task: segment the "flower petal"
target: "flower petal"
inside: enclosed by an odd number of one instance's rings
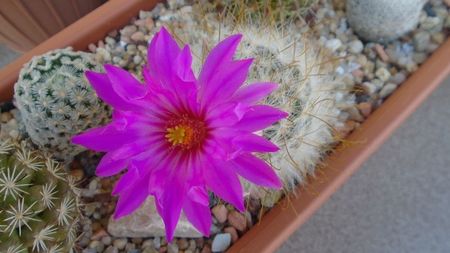
[[[133,75],[126,71],[121,68],[112,65],[106,64],[104,66],[108,77],[111,83],[113,88],[117,95],[127,102],[142,98],[146,95],[147,91],[147,87],[139,82]]]
[[[204,175],[207,186],[216,194],[221,198],[226,201],[230,203],[234,206],[240,211],[244,211],[244,206],[243,189],[238,177],[235,172],[224,164],[229,164],[224,161],[219,161],[210,159],[208,163],[204,165],[207,166],[204,170]]]
[[[117,94],[113,88],[110,80],[106,74],[90,71],[86,71],[85,74],[86,78],[88,79],[99,98],[106,103],[116,108],[120,108],[123,110],[130,109],[130,104]]]
[[[189,46],[187,44],[175,60],[175,64],[173,66],[177,75],[182,81],[187,82],[194,82],[197,80],[196,79],[192,70],[191,63],[192,65],[192,57]]]
[[[171,80],[173,76],[173,71],[177,57],[179,56],[181,50],[176,42],[163,26],[158,33],[154,37],[151,41],[148,50],[148,65],[147,70],[149,75],[147,76],[159,85],[163,87],[171,84]]]
[[[112,153],[114,152],[109,152],[103,156],[96,169],[96,175],[99,177],[106,177],[111,176],[117,174],[123,170],[125,169],[128,164],[128,163],[127,159],[122,159],[116,160],[111,157],[115,154]]]
[[[282,184],[278,177],[272,168],[267,163],[251,154],[242,154],[234,159],[232,162],[235,166],[235,169],[238,174],[250,181],[258,185],[266,187],[274,188],[278,189],[282,187]]]
[[[150,149],[151,145],[160,141],[158,137],[152,135],[152,138],[147,139],[147,138],[125,145],[115,150],[108,152],[101,160],[96,169],[96,175],[100,177],[106,177],[114,175],[118,173],[127,167],[129,163],[129,159],[134,156],[145,151]]]
[[[166,235],[168,242],[172,241],[175,231],[181,212],[184,200],[185,191],[184,184],[176,175],[171,178],[166,179],[171,184],[166,187],[164,192],[161,197],[155,196],[161,208],[161,212],[160,214],[164,222],[166,231]]]
[[[234,94],[232,99],[233,101],[237,101],[241,103],[251,104],[255,104],[256,103],[262,99],[267,96],[277,88],[277,84],[268,82],[264,82],[266,83],[256,83],[252,84],[242,87]]]
[[[198,186],[194,186],[193,188],[192,186],[188,192],[188,198],[197,203],[201,205],[208,206],[209,204],[209,197],[207,192],[205,188],[203,187]]]
[[[240,42],[243,36],[239,34],[237,35],[230,36],[222,41],[215,47],[211,51],[206,59],[200,74],[199,77],[200,88],[204,90],[211,88],[207,86],[210,82],[209,82],[213,75],[219,71],[225,63],[231,61]],[[204,91],[203,90],[202,95]]]
[[[105,126],[91,129],[78,135],[72,137],[72,143],[83,146],[90,149],[100,152],[107,152],[118,148],[132,140],[130,139],[130,135],[124,134],[124,132],[117,130],[116,126],[112,123]]]
[[[126,190],[120,192],[114,215],[114,219],[118,219],[129,214],[141,206],[141,204],[145,201],[148,196],[148,176],[146,177],[140,177],[138,181],[131,182],[131,186]]]
[[[279,150],[279,148],[274,144],[263,137],[255,134],[246,134],[248,135],[244,135],[236,136],[232,141],[235,146],[239,148],[243,151],[252,152],[275,152]]]
[[[139,172],[136,168],[130,168],[126,173],[122,175],[115,185],[113,190],[112,191],[112,195],[117,195],[121,192],[133,186],[130,182],[140,181],[138,180],[142,177],[141,176]]]
[[[189,198],[186,198],[183,206],[183,210],[187,218],[194,226],[197,229],[205,236],[208,237],[210,234],[210,230],[212,222],[211,212],[208,205],[203,205]],[[204,201],[209,201],[208,198]]]
[[[251,107],[239,122],[234,126],[241,130],[246,130],[252,132],[260,130],[265,128],[282,119],[287,117],[288,115],[287,113],[270,106],[264,105],[256,105]]]
[[[200,87],[200,91],[199,95],[201,99],[203,105],[208,104],[208,106],[211,106],[225,100],[229,99],[244,82],[247,78],[250,66],[252,63],[253,59],[245,59],[243,60],[233,61],[223,64],[219,70],[211,76],[209,80]]]

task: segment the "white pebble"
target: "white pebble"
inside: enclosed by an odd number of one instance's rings
[[[334,52],[342,46],[342,42],[338,39],[330,39],[332,40],[328,40],[325,44],[325,47],[329,49],[333,52]]]
[[[379,68],[375,73],[375,74],[381,81],[386,82],[391,76],[390,72],[385,68]]]
[[[222,233],[224,234],[218,234],[214,237],[211,248],[212,252],[222,252],[224,251],[230,246],[231,242],[231,235],[227,233]]]
[[[355,40],[351,41],[348,45],[349,47],[349,51],[353,53],[358,54],[362,52],[364,48],[364,47],[363,43],[359,40]]]

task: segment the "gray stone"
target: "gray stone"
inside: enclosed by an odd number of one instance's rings
[[[227,233],[222,233],[224,234],[218,234],[214,237],[211,248],[212,252],[222,252],[224,251],[230,246],[231,242],[231,235]]]
[[[176,243],[174,242],[169,244],[168,245],[168,253],[178,253],[179,249]]]
[[[104,236],[101,240],[103,244],[105,244],[107,246],[111,244],[112,242],[112,238],[109,236]]]
[[[355,40],[351,41],[348,45],[350,53],[351,52],[357,54],[361,53],[363,51],[364,47],[363,43],[359,40]]]
[[[357,0],[347,0],[346,8],[348,21],[353,30],[366,40],[382,42],[392,40],[408,32],[416,27],[418,23],[421,10],[426,1],[426,0]]]
[[[154,245],[153,240],[149,239],[148,239],[144,241],[143,240],[142,247],[143,248],[152,248]]]
[[[383,98],[385,98],[391,94],[392,94],[392,93],[397,87],[397,85],[392,83],[388,83],[381,89],[380,93],[380,97]]]
[[[131,214],[120,219],[116,220],[111,217],[108,226],[108,233],[116,237],[161,237],[165,236],[165,228],[162,220],[156,210],[153,197],[149,197],[141,207]],[[183,213],[180,217],[175,233],[175,237],[194,238],[203,237],[187,220]]]
[[[397,73],[393,76],[390,78],[390,82],[391,82],[398,85],[402,83],[406,80],[406,76],[403,72],[399,72]]]
[[[155,247],[155,248],[159,249],[161,246],[161,241],[160,237],[156,237],[153,239],[153,243]]]
[[[124,249],[127,243],[127,239],[126,238],[123,238],[119,239],[115,239],[113,242],[114,247],[115,247],[120,250]]]
[[[113,246],[109,246],[104,252],[105,253],[117,253],[119,252],[117,248]]]
[[[98,252],[102,252],[104,248],[104,244],[102,242],[98,241],[93,241],[89,244],[89,248],[94,249]]]
[[[145,249],[141,252],[144,253],[159,253],[156,249],[152,248],[143,248]]]
[[[414,45],[417,51],[426,51],[429,43],[430,43],[431,39],[431,35],[429,33],[425,32],[419,32],[415,34],[414,35],[413,39]]]

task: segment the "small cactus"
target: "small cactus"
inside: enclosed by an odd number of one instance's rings
[[[77,235],[77,226],[79,218],[78,201],[79,191],[76,187],[72,178],[65,173],[58,163],[36,151],[30,151],[25,142],[19,143],[15,141],[8,140],[0,142],[0,252],[69,252],[75,243]]]
[[[15,85],[15,103],[21,114],[21,121],[24,125],[27,133],[33,142],[59,160],[69,162],[79,153],[84,150],[79,146],[72,145],[70,141],[71,136],[87,129],[104,123],[109,117],[109,108],[99,100],[84,76],[86,70],[100,71],[101,67],[95,62],[92,55],[84,52],[74,52],[69,48],[53,51],[33,58],[20,72],[19,79]]]

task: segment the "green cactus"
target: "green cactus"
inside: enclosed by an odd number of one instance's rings
[[[109,108],[98,99],[84,75],[85,70],[101,71],[101,67],[94,60],[92,54],[81,52],[73,52],[70,48],[52,51],[40,56],[35,57],[21,70],[18,82],[15,85],[15,103],[20,112],[23,125],[32,141],[45,151],[51,154],[57,159],[66,162],[70,162],[74,156],[83,151],[82,147],[71,144],[70,138],[75,134],[104,123],[109,117]]]
[[[70,252],[76,240],[79,215],[78,202],[79,190],[75,187],[74,179],[66,174],[57,162],[44,156],[37,151],[30,151],[25,142],[18,143],[10,140],[0,142],[0,252],[9,252],[13,253],[20,252]]]

